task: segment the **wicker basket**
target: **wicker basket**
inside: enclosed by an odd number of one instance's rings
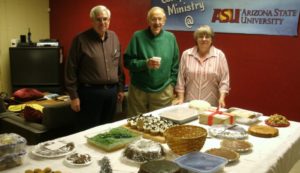
[[[194,151],[198,151],[202,148],[204,144],[206,139],[207,133],[206,129],[203,128],[198,126],[186,125],[178,125],[180,126],[175,126],[171,127],[164,132],[164,134],[167,144],[173,152],[179,155],[181,155]]]

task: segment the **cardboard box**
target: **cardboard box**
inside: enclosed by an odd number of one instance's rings
[[[235,115],[228,113],[217,111],[204,111],[206,112],[202,112],[199,116],[199,123],[208,125],[221,124],[234,124],[235,122]]]

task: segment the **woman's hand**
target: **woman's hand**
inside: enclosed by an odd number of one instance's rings
[[[226,105],[224,99],[219,99],[219,106],[220,108],[224,108]]]
[[[224,108],[226,106],[225,101],[225,99],[226,93],[221,93],[220,96],[219,100],[218,103],[219,101],[219,106],[220,108]]]

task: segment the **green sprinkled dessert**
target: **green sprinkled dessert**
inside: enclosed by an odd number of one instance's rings
[[[124,147],[131,142],[140,138],[140,135],[125,128],[121,127],[116,127],[118,128],[114,128],[109,131],[105,133],[101,133],[94,136],[90,138],[88,138],[88,143],[89,143],[102,149],[109,152],[112,151],[114,151]]]

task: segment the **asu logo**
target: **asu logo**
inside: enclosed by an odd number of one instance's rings
[[[214,11],[211,22],[213,23],[217,23],[215,22],[218,21],[221,23],[239,23],[240,13],[240,9],[214,9]]]

